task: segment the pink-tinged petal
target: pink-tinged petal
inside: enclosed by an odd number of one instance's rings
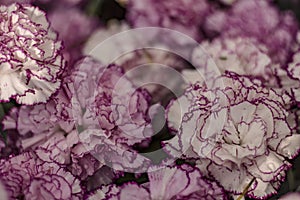
[[[148,191],[144,188],[134,183],[130,183],[120,186],[122,187],[117,187],[114,185],[105,186],[96,191],[96,192],[88,197],[89,200],[94,200],[98,199],[100,200],[104,199],[111,200],[118,200],[116,199],[123,200],[138,200],[142,199],[149,200],[151,199]]]
[[[0,196],[1,200],[8,200],[8,195],[5,187],[2,183],[1,181],[0,183]]]
[[[55,134],[47,141],[38,147],[35,151],[35,152],[40,159],[46,162],[55,162],[61,164],[70,164],[71,156],[71,148],[73,145],[78,143],[78,137],[77,132],[73,131],[66,137],[65,138],[64,133],[60,132],[58,132]],[[77,138],[77,139],[74,140],[74,138]]]
[[[296,42],[297,31],[298,27],[295,17],[290,11],[282,12],[274,5],[272,1],[265,1],[255,0],[251,1],[243,0],[238,0],[225,14],[221,14],[222,10],[217,8],[206,20],[205,31],[212,37],[218,34],[224,36],[233,38],[243,36],[252,37],[265,44],[269,51],[269,55],[274,62],[278,62],[284,64],[288,59],[293,50],[293,47]],[[218,23],[214,26],[214,22]]]
[[[279,198],[279,200],[300,200],[300,194],[296,192],[292,193],[293,192],[289,193]]]
[[[151,198],[154,199],[171,199],[171,197],[181,193],[187,186],[188,188],[189,180],[185,171],[178,170],[177,168],[164,168],[166,169],[159,170],[155,172],[151,172],[148,174],[150,183]]]
[[[27,199],[48,199],[46,198],[55,199],[80,199],[82,196],[82,191],[79,180],[73,176],[70,172],[68,172],[62,167],[53,162],[47,163],[41,160],[32,152],[28,152],[15,157],[10,157],[7,161],[1,160],[0,167],[0,173],[5,186],[7,189],[8,193],[11,198],[17,198],[23,196]]]
[[[131,182],[118,187],[114,185],[109,185],[101,188],[93,194],[91,195],[90,199],[102,199],[117,200],[144,199],[148,200],[153,199],[162,199],[166,200],[177,199],[175,200],[184,199],[210,199],[208,200],[224,199],[224,200],[228,199],[222,188],[216,183],[203,177],[199,170],[193,167],[186,165],[181,165],[183,166],[161,168],[157,167],[153,167],[149,169],[149,182],[141,185],[137,185],[137,183]]]
[[[123,144],[123,145],[108,138],[107,137],[104,132],[97,130],[86,130],[80,134],[80,141],[82,144],[82,150],[85,149],[81,154],[88,153],[92,155],[98,161],[111,167],[116,170],[132,172],[138,173],[137,172],[146,170],[150,166],[151,162],[150,160],[137,152],[128,146]]]
[[[293,159],[297,154],[298,156],[299,151],[300,137],[300,135],[296,134],[294,134],[286,138],[281,141],[278,147],[278,152],[282,155],[288,158]]]
[[[94,19],[88,16],[83,12],[78,9],[73,7],[67,9],[65,5],[61,8],[54,9],[49,12],[49,21],[51,22],[51,26],[54,30],[58,32],[59,38],[60,40],[64,41],[65,48],[63,52],[65,59],[67,60],[70,67],[74,64],[74,61],[78,60],[82,55],[82,50],[83,44],[92,32],[94,29],[96,24]],[[60,1],[54,4],[58,4],[62,1]],[[71,0],[65,0],[68,1],[73,1]]]
[[[130,0],[128,4],[128,13],[127,18],[130,23],[135,27],[160,27],[167,28],[178,31],[191,37],[197,40],[201,40],[202,38],[201,32],[199,30],[206,16],[209,12],[210,7],[207,1],[203,0],[198,1],[190,0],[186,1],[180,0],[175,4],[171,1],[167,0],[167,1],[160,2],[152,0],[139,1],[137,0]]]
[[[17,127],[18,111],[18,109],[16,108],[12,108],[10,111],[9,115],[6,115],[4,118],[2,122],[3,128],[3,130],[14,129],[18,128]]]
[[[150,200],[149,194],[147,190],[143,188],[133,184],[129,184],[122,187],[125,187],[121,190],[119,195],[120,199],[125,200],[139,200],[141,199]]]

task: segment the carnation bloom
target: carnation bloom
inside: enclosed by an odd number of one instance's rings
[[[135,86],[145,89],[153,96],[152,102],[166,101],[168,99],[162,100],[173,91],[183,90],[179,86],[183,84],[182,77],[178,71],[188,67],[188,63],[178,55],[175,49],[170,51],[164,49],[172,49],[173,46],[168,41],[164,41],[160,36],[161,29],[156,29],[146,30],[141,32],[141,29],[135,30],[129,30],[129,26],[125,23],[122,23],[111,21],[106,28],[101,28],[95,32],[89,39],[84,48],[84,53],[103,63],[114,63],[120,66],[125,70],[125,74]],[[179,51],[180,53],[185,52],[189,57],[192,48],[188,48],[183,51]],[[160,44],[157,47],[156,43]]]
[[[65,50],[63,51],[65,59],[69,61],[68,62],[70,66],[74,64],[74,62],[82,56],[82,51],[81,51],[83,44],[92,32],[96,24],[94,22],[93,18],[89,17],[79,10],[80,9],[72,8],[69,9],[63,8],[60,9],[56,9],[50,12],[49,13],[49,19],[51,23],[51,27],[58,32],[60,40],[64,41]]]
[[[78,146],[74,153],[80,157],[89,152],[102,162],[107,162],[118,168],[123,167],[127,169],[132,165],[132,169],[138,168],[148,163],[147,159],[143,158],[129,147],[141,142],[152,136],[152,130],[148,114],[149,102],[150,98],[147,92],[143,90],[136,89],[126,77],[122,69],[114,64],[106,67],[95,61],[89,58],[87,58],[77,63],[76,68],[77,72],[73,74],[72,80],[73,94],[73,113],[80,113],[83,109],[83,114],[75,116],[77,124],[80,128],[79,139],[82,147]]]
[[[115,185],[104,186],[93,194],[88,198],[89,200],[100,199],[118,199],[122,200],[143,199],[147,200],[156,199],[162,199],[166,200],[175,199],[206,199],[210,200],[217,199],[228,199],[222,188],[218,184],[203,177],[199,170],[187,165],[183,165],[178,167],[168,167],[161,169],[151,168],[158,171],[148,172],[149,181],[150,182],[140,186],[135,183],[127,183],[120,187],[116,187]]]
[[[64,199],[68,200],[75,199],[80,199],[82,196],[82,192],[79,180],[75,178],[72,174],[60,166],[54,163],[48,163],[44,162],[37,158],[35,154],[31,152],[28,152],[17,156],[9,158],[8,160],[0,160],[0,170],[1,178],[10,197],[15,199],[23,197],[26,199]]]
[[[271,58],[276,62],[285,63],[291,52],[291,46],[295,43],[298,26],[294,16],[289,12],[280,13],[279,10],[268,1],[254,0],[249,1],[247,0],[238,0],[227,13],[223,14],[218,10],[206,19],[205,28],[209,33],[219,32],[220,34],[232,37],[242,36],[253,37],[257,39],[268,47]]]
[[[201,40],[202,38],[201,32],[199,31],[204,20],[206,16],[209,12],[210,7],[206,0],[180,0],[175,3],[171,0],[162,1],[152,0],[146,0],[142,1],[136,0],[130,0],[128,4],[128,13],[127,18],[130,23],[135,27],[159,27],[168,28],[173,30],[178,31],[191,37],[197,40]]]
[[[227,71],[234,72],[241,75],[245,75],[262,80],[264,85],[269,88],[275,89],[279,93],[288,94],[294,99],[299,102],[299,96],[298,92],[299,84],[299,76],[297,71],[300,55],[298,52],[294,54],[292,62],[289,63],[287,68],[285,65],[281,65],[275,62],[269,54],[270,52],[267,46],[253,38],[240,36],[235,38],[227,37],[221,37],[217,38],[212,41],[205,41],[201,43],[201,45],[195,48],[192,54],[192,62],[196,65],[197,70],[186,69],[182,71],[183,75],[187,78],[187,83],[194,83],[198,82],[203,84],[211,82],[216,78],[216,73],[223,74]],[[204,48],[205,53],[202,52]]]
[[[9,101],[11,97],[21,104],[33,104],[41,102],[46,102],[51,95],[56,92],[60,85],[60,81],[59,77],[61,73],[64,63],[61,54],[62,47],[61,42],[57,40],[57,36],[50,28],[44,12],[35,7],[29,6],[22,6],[18,4],[13,4],[7,7],[5,6],[0,6],[0,13],[2,20],[0,24],[1,38],[1,53],[0,57],[1,63],[1,71],[2,77],[0,83],[0,101]]]
[[[150,95],[144,90],[136,89],[124,74],[123,69],[115,65],[111,65],[106,67],[90,58],[86,58],[78,62],[75,67],[76,71],[73,75],[72,79],[73,89],[73,105],[74,113],[81,109],[85,110],[81,118],[76,118],[78,125],[82,127],[82,130],[91,129],[97,129],[105,131],[108,137],[110,137],[114,141],[118,141],[128,145],[132,145],[140,142],[151,136],[152,131],[148,114]]]
[[[165,143],[165,150],[174,156],[183,155],[187,157],[199,158],[198,165],[202,170],[207,172],[207,176],[213,176],[226,190],[237,194],[241,194],[248,184],[253,181],[249,190],[248,195],[252,197],[263,198],[268,196],[277,192],[281,182],[285,176],[285,171],[292,166],[287,160],[293,158],[298,154],[300,147],[300,135],[295,133],[295,117],[287,111],[285,103],[289,100],[287,96],[279,95],[271,89],[264,88],[260,82],[232,73],[227,73],[215,81],[215,85],[212,89],[196,84],[187,89],[186,93],[176,101],[169,106],[168,117],[169,126],[177,131],[178,135],[171,140]],[[224,83],[224,87],[215,87],[223,85]],[[182,115],[180,117],[180,108]]]
[[[64,135],[72,135],[72,137],[77,136],[70,133],[74,132],[74,119],[72,122],[72,113],[65,112],[67,111],[60,108],[65,106],[64,97],[62,90],[61,89],[56,97],[51,99],[47,104],[43,104],[30,106],[21,106],[18,110],[14,109],[10,112],[10,115],[6,116],[2,122],[4,126],[4,130],[17,130],[20,136],[21,147],[23,150],[32,149],[43,144],[48,145],[53,142],[52,139],[58,142],[58,138],[65,137]],[[60,116],[64,113],[64,119]],[[68,141],[75,139],[70,137]],[[59,145],[54,143],[51,145]]]
[[[91,175],[102,166],[107,163],[122,169],[122,163],[126,169],[144,168],[149,162],[149,160],[139,155],[136,151],[132,150],[131,146],[141,142],[152,136],[152,129],[148,112],[150,97],[146,91],[138,89],[136,90],[129,80],[125,77],[121,68],[114,65],[107,67],[89,58],[87,58],[77,63],[72,74],[64,79],[64,83],[57,96],[55,96],[46,104],[30,106],[22,106],[16,114],[12,113],[3,120],[4,130],[16,129],[21,136],[21,145],[23,150],[34,149],[38,147],[37,154],[43,161],[50,162],[50,161],[62,164],[68,164],[72,161],[71,171],[83,179]],[[42,157],[47,151],[51,154],[46,158]],[[121,84],[116,84],[121,80]]]
[[[199,47],[195,48],[192,55],[192,59],[193,63],[201,66],[200,70],[204,70],[204,74],[209,74],[211,69],[212,71],[216,65],[221,74],[227,71],[231,71],[237,73],[241,75],[249,75],[257,77],[266,79],[270,79],[271,75],[271,68],[272,60],[268,55],[268,51],[265,45],[258,42],[253,38],[244,37],[230,38],[225,38],[222,37],[214,39],[212,42],[208,41],[202,42]],[[203,48],[205,51],[205,55],[203,55]],[[210,62],[211,58],[214,62]]]

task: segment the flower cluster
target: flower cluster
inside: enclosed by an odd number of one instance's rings
[[[283,199],[299,199],[295,184],[299,173],[293,169],[298,167],[299,162],[296,158],[300,152],[299,116],[300,104],[300,32],[296,17],[291,11],[278,9],[279,1],[265,0],[220,0],[216,1],[202,0],[119,0],[115,1],[49,0],[0,0],[0,199],[55,199],[59,200],[94,199],[144,200],[205,199],[266,199],[287,187],[280,188],[285,180],[290,184]]]

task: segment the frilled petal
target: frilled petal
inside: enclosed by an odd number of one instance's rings
[[[201,43],[201,45],[194,50],[193,55],[193,62],[198,64],[207,62],[203,65],[207,74],[216,65],[222,74],[226,71],[231,71],[237,73],[241,75],[250,75],[263,78],[270,78],[270,70],[271,58],[269,57],[267,48],[262,44],[258,42],[253,38],[245,37],[238,37],[234,38],[217,38],[211,42],[207,41]],[[209,56],[207,60],[203,59],[203,48]],[[213,59],[214,63],[208,61],[208,59]]]
[[[41,160],[32,152],[28,152],[18,156],[9,158],[7,161],[2,160],[0,166],[1,179],[5,182],[5,186],[11,198],[17,198],[23,196],[27,199],[45,199],[49,198],[54,199],[79,199],[82,195],[82,191],[79,180],[73,176],[70,172],[68,172],[62,167],[52,162],[48,163]]]
[[[84,152],[89,153],[101,163],[105,164],[112,167],[113,169],[132,172],[136,173],[140,171],[144,171],[150,166],[151,162],[150,160],[129,147],[130,146],[120,144],[109,139],[105,133],[105,132],[97,130],[86,130],[79,135],[82,146],[81,154],[84,154]]]
[[[223,189],[216,183],[207,179],[203,177],[199,170],[190,166],[186,165],[175,167],[169,167],[163,168],[153,167],[149,169],[148,178],[149,176],[149,184],[138,185],[135,183],[127,183],[117,188],[115,185],[110,185],[100,188],[96,193],[92,195],[90,199],[95,199],[96,197],[99,199],[118,199],[122,200],[137,199],[144,199],[148,200],[153,199],[175,200],[184,199],[207,199],[211,200],[218,199],[227,199]]]
[[[166,1],[160,2],[153,0],[137,1],[139,0],[130,0],[128,4],[128,13],[127,17],[130,23],[135,27],[162,27],[167,28],[178,31],[191,37],[197,40],[201,40],[202,38],[201,32],[199,30],[206,16],[209,12],[210,5],[204,0],[197,1],[191,0],[186,1],[180,0],[175,4],[171,1]]]
[[[63,53],[65,58],[68,62],[71,68],[74,63],[82,54],[82,47],[84,42],[92,32],[94,29],[96,24],[94,19],[84,14],[83,12],[76,8],[64,9],[65,7],[54,9],[49,14],[49,19],[54,30],[58,32],[60,38],[64,43],[65,49]],[[80,0],[65,0],[68,1],[82,1]],[[58,4],[62,1],[60,1],[54,4]]]
[[[150,196],[148,191],[144,188],[134,183],[131,183],[127,184],[122,185],[124,186],[118,187],[114,185],[105,186],[96,191],[96,192],[88,197],[88,200],[100,200],[104,199],[111,200],[118,200],[116,199],[123,200],[139,200],[141,199],[150,200]]]
[[[292,47],[296,40],[297,30],[298,26],[295,17],[289,12],[281,12],[269,1],[265,1],[255,0],[251,1],[243,0],[239,0],[231,7],[229,11],[224,14],[218,9],[207,18],[205,29],[210,36],[213,36],[217,33],[227,36],[233,37],[241,36],[254,37],[266,45],[269,50],[269,54],[273,61],[283,63],[287,61],[289,56],[292,51]],[[215,26],[214,22],[218,23]]]

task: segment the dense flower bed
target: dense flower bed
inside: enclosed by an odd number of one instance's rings
[[[1,122],[0,145],[0,199],[67,199],[169,200],[180,199],[278,199],[299,199],[299,183],[298,176],[300,144],[299,124],[300,88],[300,32],[297,18],[291,10],[281,10],[277,1],[269,0],[220,0],[216,1],[202,0],[120,0],[116,1],[98,0],[63,0],[59,1],[39,0],[0,0],[0,118]]]

